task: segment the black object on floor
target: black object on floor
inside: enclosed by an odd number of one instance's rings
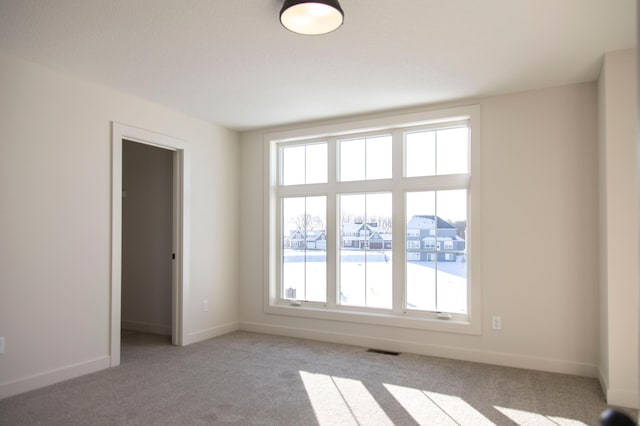
[[[607,409],[601,414],[600,421],[600,426],[636,426],[636,424],[630,417],[623,413],[619,411],[612,409]]]

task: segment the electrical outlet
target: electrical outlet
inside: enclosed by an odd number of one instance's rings
[[[202,311],[204,312],[208,312],[209,309],[208,300],[203,300],[202,305]]]
[[[5,339],[4,337],[0,337],[0,354],[4,354],[5,350]]]
[[[499,316],[495,316],[495,314],[492,318],[492,328],[495,330],[501,330],[501,317]]]

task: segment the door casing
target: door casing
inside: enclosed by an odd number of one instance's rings
[[[188,176],[190,176],[189,152],[187,144],[179,139],[113,121],[112,126],[112,207],[111,246],[111,273],[110,362],[111,368],[120,365],[120,343],[122,278],[122,148],[124,140],[140,143],[174,151],[173,162],[173,252],[176,256],[173,261],[172,292],[172,345],[184,346],[185,323],[184,319],[185,305],[185,289],[189,279],[188,227],[189,209],[189,187]]]

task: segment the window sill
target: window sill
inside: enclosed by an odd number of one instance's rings
[[[399,314],[357,311],[342,307],[338,308],[330,308],[319,305],[311,304],[292,305],[284,304],[272,304],[265,306],[265,313],[270,314],[322,320],[337,321],[382,326],[424,330],[430,331],[474,335],[481,335],[481,329],[479,320],[473,321],[469,320],[441,319],[409,313]]]

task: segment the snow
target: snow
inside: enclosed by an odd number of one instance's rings
[[[407,292],[407,308],[412,310],[439,311],[454,313],[467,313],[467,295],[466,262],[432,262],[410,261],[406,264]],[[355,250],[341,250],[339,266],[340,305],[391,309],[392,297],[392,270],[391,251]],[[319,250],[300,250],[286,249],[284,253],[284,264],[282,274],[284,290],[295,289],[295,295],[287,298],[319,302],[326,302],[326,252]]]

